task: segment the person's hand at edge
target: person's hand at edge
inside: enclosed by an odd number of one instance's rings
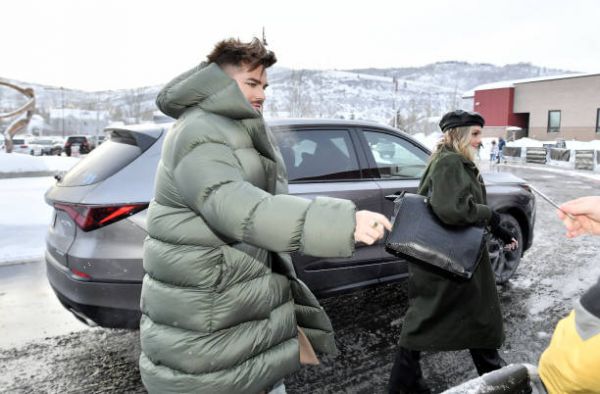
[[[600,235],[600,196],[586,196],[566,202],[560,206],[560,210],[557,211],[558,216],[563,222],[567,230],[566,237],[571,238],[586,234]],[[566,214],[570,214],[573,218],[568,217]]]

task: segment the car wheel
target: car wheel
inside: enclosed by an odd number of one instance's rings
[[[523,248],[523,239],[521,227],[516,219],[512,216],[508,214],[500,214],[502,227],[509,231],[518,242],[518,249],[511,251],[503,250],[504,243],[496,238],[492,235],[488,243],[488,249],[490,257],[490,261],[494,272],[497,284],[505,284],[515,273],[520,262]]]

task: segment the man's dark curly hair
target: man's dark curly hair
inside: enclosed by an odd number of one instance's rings
[[[257,38],[253,38],[251,42],[247,43],[242,42],[238,39],[231,38],[221,41],[216,44],[214,49],[207,57],[209,63],[215,63],[220,66],[231,65],[236,66],[247,65],[251,71],[262,65],[265,69],[276,63],[277,59],[274,53],[266,48],[266,46]]]

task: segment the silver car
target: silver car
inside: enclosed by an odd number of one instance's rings
[[[46,192],[46,201],[55,208],[53,219],[48,231],[46,257],[48,279],[59,300],[80,319],[88,323],[109,327],[137,327],[140,315],[139,304],[142,276],[142,249],[145,236],[147,208],[153,194],[154,178],[168,124],[109,128],[110,138],[63,176]],[[270,122],[288,170],[291,194],[311,198],[324,195],[353,200],[359,209],[369,209],[392,217],[394,205],[384,197],[403,191],[415,192],[431,152],[411,137],[394,129],[374,123],[354,121],[300,119]],[[293,254],[294,263],[298,276],[320,297],[403,279],[407,274],[407,265],[385,252],[382,243],[358,247],[352,259],[317,258]],[[503,222],[519,241],[520,248],[513,252],[504,251],[498,241],[492,240],[489,245],[498,282],[506,282],[515,271],[523,252],[531,246],[533,238],[535,199],[524,181],[508,174],[490,174],[504,179],[485,179],[502,185],[488,185],[489,204],[502,212]]]
[[[28,137],[18,137],[12,139],[13,147],[12,153],[20,153],[29,154],[35,156],[39,156],[43,155],[42,150],[43,149],[42,145],[38,144],[34,138]]]

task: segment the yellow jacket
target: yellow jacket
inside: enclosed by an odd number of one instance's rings
[[[542,355],[539,364],[539,372],[543,382],[550,394],[583,393],[600,393],[600,282],[586,292],[580,301],[576,303],[573,311],[558,323],[549,346]]]

